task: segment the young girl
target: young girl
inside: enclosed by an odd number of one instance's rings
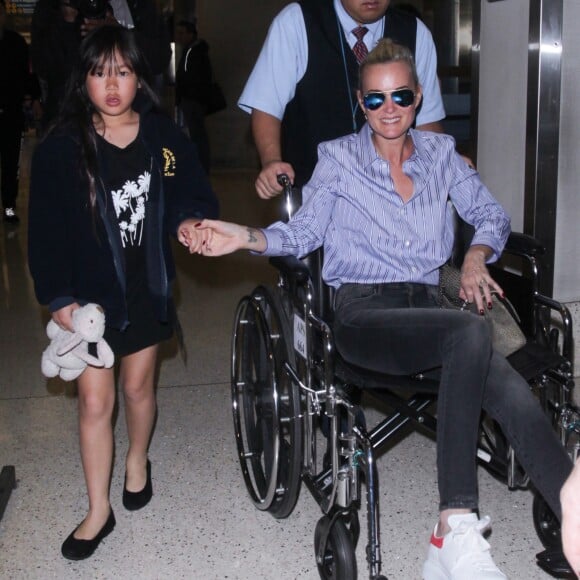
[[[171,337],[176,319],[170,286],[175,274],[168,234],[174,235],[192,252],[199,251],[204,235],[195,226],[204,218],[218,215],[218,203],[197,157],[195,148],[170,119],[155,110],[155,96],[147,81],[146,65],[131,32],[118,26],[101,26],[85,38],[56,124],[35,151],[32,166],[29,215],[29,262],[39,303],[47,305],[56,324],[70,331],[72,311],[87,302],[96,302],[105,309],[107,326],[105,337],[120,362],[119,380],[123,388],[129,439],[122,504],[130,511],[144,507],[152,497],[151,467],[148,450],[156,413],[154,378],[158,343]],[[78,396],[81,458],[89,497],[89,513],[62,545],[62,554],[71,560],[88,558],[116,525],[109,498],[113,453],[112,415],[115,398],[114,370],[88,367],[78,379]]]

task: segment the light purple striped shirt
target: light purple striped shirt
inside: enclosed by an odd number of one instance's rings
[[[477,172],[469,167],[455,149],[455,142],[450,136],[429,132],[410,130],[415,152],[403,164],[404,171],[414,182],[414,194],[406,204],[395,191],[388,162],[379,157],[372,142],[370,128],[366,123],[360,132],[320,144],[318,150],[318,162],[310,182],[303,187],[303,205],[288,223],[276,222],[264,230],[268,245],[265,255],[293,255],[302,257],[321,246],[324,250],[323,280],[335,289],[345,283],[362,283],[413,282],[438,284],[438,268],[448,260],[452,250],[454,233],[453,229],[452,204],[463,219],[476,228],[472,244],[483,244],[492,248],[494,254],[489,261],[495,261],[501,254],[510,231],[510,219],[481,181]]]

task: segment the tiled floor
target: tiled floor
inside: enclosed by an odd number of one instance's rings
[[[191,257],[178,249],[179,274],[177,296],[189,356],[185,367],[172,345],[164,350],[159,375],[159,417],[151,449],[155,496],[143,512],[127,513],[121,505],[123,458],[127,443],[123,419],[116,424],[117,455],[111,494],[118,525],[90,560],[74,563],[60,557],[60,544],[84,515],[86,499],[78,454],[75,398],[72,387],[57,380],[45,381],[40,372],[40,355],[47,342],[44,330],[46,315],[36,304],[26,264],[26,183],[18,204],[23,221],[19,227],[0,227],[0,466],[14,464],[18,481],[0,525],[0,579],[208,579],[254,579],[285,580],[318,578],[313,551],[313,532],[321,512],[304,487],[295,512],[281,522],[253,508],[245,490],[236,457],[230,409],[229,380],[230,337],[235,306],[239,298],[259,283],[275,279],[265,259],[240,254],[216,260]],[[420,579],[421,564],[436,514],[435,442],[415,432],[379,460],[383,570],[390,580]],[[548,577],[535,566],[535,554],[541,547],[533,528],[531,512],[532,495],[527,491],[510,492],[484,471],[480,472],[481,512],[491,515],[494,526],[491,540],[494,557],[510,579],[540,579]],[[275,214],[275,204],[259,201],[253,191],[253,173],[219,173],[212,178],[223,206],[223,217],[257,225],[269,223]],[[364,554],[365,520],[358,553],[360,578],[367,577]]]

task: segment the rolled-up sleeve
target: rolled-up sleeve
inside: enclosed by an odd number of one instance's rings
[[[457,178],[450,192],[451,199],[460,217],[475,227],[475,232],[471,244],[474,245],[479,244],[489,246],[493,251],[493,255],[489,258],[488,262],[496,261],[501,255],[511,231],[511,224],[510,219],[504,209],[482,182],[476,170],[469,168],[463,159],[456,153],[456,162],[458,166]]]

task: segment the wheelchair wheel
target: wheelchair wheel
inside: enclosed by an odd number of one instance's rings
[[[536,532],[541,542],[545,548],[557,548],[561,547],[561,530],[560,523],[549,506],[539,494],[536,494],[533,503],[533,521]]]
[[[352,536],[341,517],[333,521],[328,516],[324,516],[318,522],[315,529],[314,544],[319,574],[322,580],[355,580],[357,576],[357,569],[354,544]],[[326,536],[326,546],[320,546]]]
[[[297,501],[301,480],[302,450],[302,430],[300,410],[300,394],[298,386],[292,382],[284,369],[285,361],[294,367],[294,355],[289,324],[277,296],[264,287],[257,287],[251,296],[243,298],[238,305],[232,342],[232,377],[231,382],[234,425],[240,463],[246,486],[253,502],[259,510],[267,511],[277,518],[287,517],[292,511]]]
[[[352,509],[343,517],[343,522],[349,531],[354,549],[356,550],[360,536],[360,523],[358,513],[358,509]]]

